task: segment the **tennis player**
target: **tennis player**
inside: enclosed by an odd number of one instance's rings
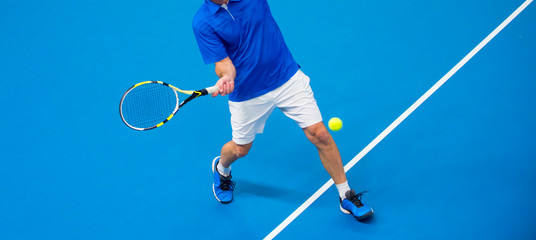
[[[322,164],[336,184],[339,194],[341,211],[361,219],[371,216],[374,210],[361,202],[362,193],[357,194],[349,187],[343,167],[339,151],[332,137],[323,123],[321,115],[309,83],[310,79],[302,72],[285,43],[282,34],[271,13],[267,0],[205,0],[193,19],[193,30],[205,64],[215,63],[215,71],[219,79],[216,83],[220,90],[212,95],[228,96],[231,115],[232,140],[223,145],[220,156],[215,158],[212,165],[214,176],[213,191],[217,200],[222,203],[232,202],[235,183],[231,179],[231,164],[238,159],[247,155],[257,134],[262,133],[267,119],[275,108],[279,109],[287,116],[295,121],[303,130],[308,139],[317,147]]]

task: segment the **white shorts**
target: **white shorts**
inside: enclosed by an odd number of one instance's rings
[[[229,101],[229,106],[231,114],[231,120],[233,140],[236,144],[243,145],[253,142],[256,134],[262,133],[267,119],[276,107],[280,109],[284,114],[295,121],[302,129],[322,121],[321,114],[313,95],[313,92],[309,84],[310,78],[304,74],[300,69],[294,76],[283,85],[261,96],[246,101],[238,102]]]

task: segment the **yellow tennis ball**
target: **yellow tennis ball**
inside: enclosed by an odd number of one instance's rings
[[[341,119],[336,117],[334,117],[330,119],[328,123],[328,127],[333,131],[338,131],[342,128],[343,124]]]

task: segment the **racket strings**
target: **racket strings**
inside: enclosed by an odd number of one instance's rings
[[[121,112],[122,110],[123,119],[130,125],[137,128],[151,128],[164,121],[175,111],[178,101],[178,99],[175,91],[169,87],[158,83],[150,83],[148,84],[144,84],[134,88],[124,97]]]

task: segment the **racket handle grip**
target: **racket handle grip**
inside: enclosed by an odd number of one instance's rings
[[[208,94],[211,94],[219,90],[220,89],[216,86],[214,86],[206,88]]]

